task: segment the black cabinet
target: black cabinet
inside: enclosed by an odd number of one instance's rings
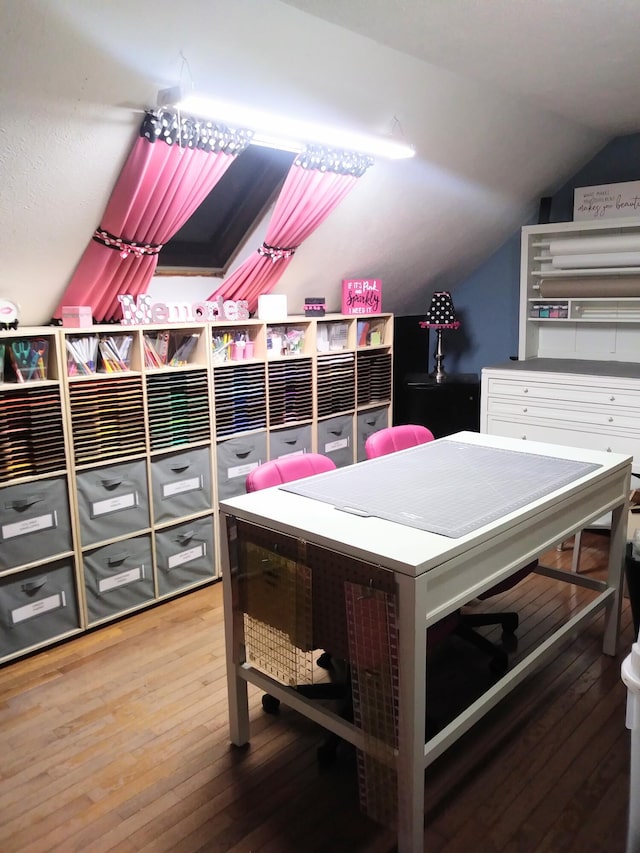
[[[406,395],[404,387],[404,380],[407,375],[416,372],[426,375],[429,368],[428,350],[429,346],[429,329],[420,327],[420,321],[424,320],[424,315],[394,316],[393,351],[393,424],[409,423],[406,408]]]
[[[437,438],[464,430],[478,432],[480,427],[480,383],[477,374],[461,374],[446,376],[440,383],[425,373],[410,373],[404,376],[402,391],[401,421],[393,419],[395,423],[412,423],[424,425],[432,431]]]

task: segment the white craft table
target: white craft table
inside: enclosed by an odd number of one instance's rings
[[[379,518],[356,515],[336,509],[333,505],[275,487],[222,502],[224,610],[231,741],[238,746],[249,742],[247,682],[254,684],[357,746],[366,757],[377,750],[376,732],[366,732],[357,720],[353,725],[252,665],[247,660],[245,600],[242,596],[242,575],[248,573],[245,540],[267,543],[266,552],[294,567],[306,563],[321,581],[320,558],[329,555],[340,571],[342,563],[364,590],[368,570],[372,591],[380,589],[386,605],[389,653],[396,660],[393,672],[395,731],[390,750],[378,750],[379,761],[391,763],[397,785],[398,853],[423,851],[424,825],[424,769],[530,673],[545,663],[579,626],[603,611],[603,653],[613,656],[617,652],[631,457],[473,433],[462,433],[394,455],[398,458],[410,454],[411,466],[429,476],[429,456],[435,444],[453,439],[477,447],[552,457],[563,464],[568,460],[600,467],[468,533],[452,538]],[[512,574],[607,511],[612,513],[608,577],[606,583],[546,568],[543,572],[596,591],[593,599],[438,734],[425,743],[424,727],[428,703],[426,680],[426,628]],[[439,478],[433,500],[455,494],[465,501],[465,479],[453,471],[452,478]],[[377,459],[339,470],[342,476],[357,477],[361,466],[375,465]],[[510,477],[508,455],[499,479]],[[357,614],[351,633],[358,631]],[[490,496],[492,483],[485,484]]]

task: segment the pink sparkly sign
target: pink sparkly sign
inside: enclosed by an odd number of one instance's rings
[[[342,283],[342,313],[347,315],[362,314],[372,314],[379,313],[382,309],[382,281],[378,279],[344,279]]]

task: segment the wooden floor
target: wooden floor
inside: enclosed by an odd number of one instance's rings
[[[315,758],[322,731],[287,708],[274,717],[262,713],[259,693],[251,689],[252,742],[248,749],[233,749],[228,742],[221,585],[216,584],[0,669],[0,852],[5,853],[130,851],[303,853],[394,850],[396,836],[359,813],[355,757],[345,745],[331,768],[320,770]],[[626,690],[620,679],[620,665],[634,641],[629,602],[624,603],[621,654],[615,659],[600,655],[601,616],[544,669],[523,684],[427,770],[425,849],[436,853],[562,851],[617,853],[624,850],[628,792],[629,733],[624,727]],[[508,602],[520,611],[518,659],[557,619],[565,617],[582,594],[563,584],[535,577],[524,582]],[[430,665],[429,689],[460,703],[459,672],[474,691],[486,675],[486,660],[455,643],[440,649]],[[597,577],[602,569],[603,537],[585,534],[582,567]],[[570,562],[571,550],[550,553],[544,562]]]

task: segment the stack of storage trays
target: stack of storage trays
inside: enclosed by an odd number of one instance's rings
[[[244,364],[223,364],[214,368],[214,395],[217,466],[217,478],[218,500],[224,500],[244,493],[246,476],[254,467],[267,461],[266,402],[266,384],[264,363],[248,363]]]
[[[317,440],[318,452],[330,457],[338,468],[354,463],[353,436],[353,415],[355,408],[355,354],[351,351],[319,355],[317,361],[317,405],[318,411]]]
[[[155,595],[150,531],[143,380],[141,375],[119,375],[113,378],[101,376],[68,384],[76,476],[75,480],[85,595],[88,623],[92,625],[149,603]]]
[[[165,596],[212,579],[216,576],[214,530],[212,519],[213,498],[212,494],[211,423],[208,374],[204,368],[147,376],[147,396],[151,468],[152,498],[157,588],[159,597]]]
[[[311,423],[313,416],[313,387],[312,362],[309,357],[271,362],[268,365],[268,401],[269,437],[269,457],[273,459],[296,453],[309,452],[312,448],[312,436]]]
[[[81,631],[72,528],[61,389],[57,379],[55,337],[49,329],[44,336],[8,336],[0,347],[0,406],[4,415],[0,443],[0,661]],[[17,354],[34,343],[39,347],[32,352],[47,353],[39,371],[22,371],[20,379],[11,371],[4,372],[5,347],[16,347]]]

